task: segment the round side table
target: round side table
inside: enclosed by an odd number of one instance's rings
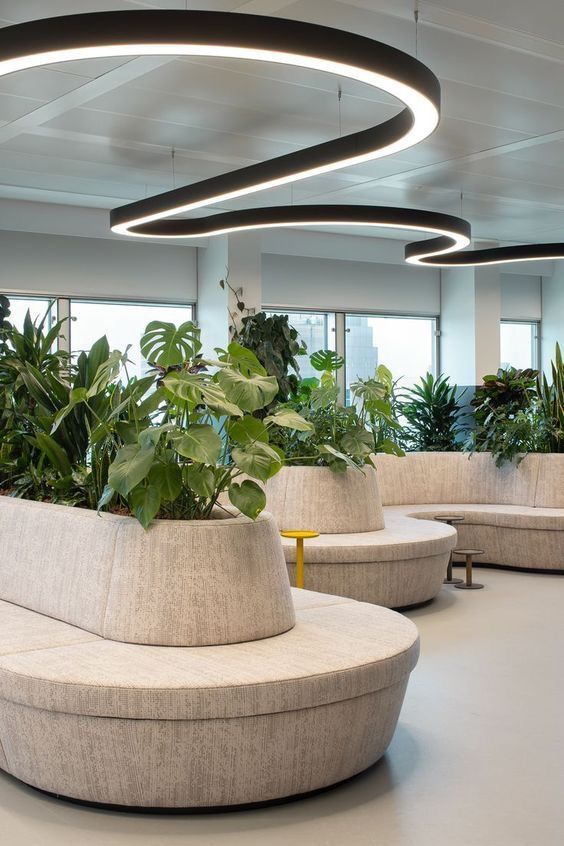
[[[453,578],[452,572],[453,562],[453,552],[451,551],[447,568],[447,573],[446,577],[443,581],[443,584],[459,585],[463,583],[463,580],[459,578]],[[460,523],[464,521],[464,515],[438,515],[433,518],[437,521],[442,522],[450,526]]]
[[[319,536],[319,532],[303,530],[292,530],[288,531],[283,531],[279,534],[286,538],[292,538],[296,540],[296,588],[304,589],[304,539],[311,539]]]
[[[456,549],[452,552],[459,554],[464,555],[466,560],[466,581],[460,584],[454,584],[456,589],[471,590],[482,589],[485,585],[473,582],[472,575],[473,556],[484,554],[484,550],[476,549]]]

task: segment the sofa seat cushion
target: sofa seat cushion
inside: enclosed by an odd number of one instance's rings
[[[65,646],[101,640],[98,636],[84,630],[58,620],[5,601],[0,600],[0,655],[11,654],[35,650]]]
[[[381,561],[398,561],[427,557],[449,552],[456,544],[456,531],[440,522],[433,523],[414,520],[401,510],[384,508],[386,529],[370,532],[339,534],[326,534],[305,542],[305,561],[311,563],[333,564],[360,563],[375,563]],[[283,538],[282,542],[287,563],[294,563],[296,559],[296,545],[294,540]]]
[[[42,649],[37,643],[28,651],[17,651],[0,657],[0,698],[50,711],[84,715],[141,719],[213,719],[276,713],[314,707],[353,698],[398,684],[414,668],[418,655],[418,633],[413,623],[400,615],[383,608],[336,597],[300,592],[297,598],[297,625],[287,633],[258,641],[222,646],[198,647],[163,647],[129,644],[97,638],[79,642],[50,646],[51,619],[38,616],[37,625],[45,625],[45,642]]]
[[[482,504],[452,503],[454,504],[436,504],[389,506],[384,509],[387,521],[400,516],[412,516],[425,519],[431,519],[438,515],[452,514],[463,515],[465,524],[484,525],[517,529],[531,529],[553,531],[564,531],[564,508],[542,508],[538,507]]]

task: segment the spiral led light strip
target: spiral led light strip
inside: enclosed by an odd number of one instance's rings
[[[112,211],[111,229],[116,233],[151,237],[187,237],[166,232],[163,223],[167,218],[212,204],[382,157],[411,147],[428,136],[437,126],[439,115],[440,87],[437,79],[427,67],[405,53],[369,38],[331,28],[289,20],[242,14],[198,11],[142,10],[65,16],[29,22],[0,29],[0,76],[29,68],[67,61],[103,57],[166,55],[220,57],[265,61],[317,70],[364,83],[395,96],[405,107],[398,115],[377,126],[274,159],[136,202]]]
[[[178,215],[224,201],[386,156],[411,147],[431,135],[439,120],[440,85],[433,73],[416,59],[396,49],[363,36],[326,27],[284,19],[220,12],[159,10],[142,10],[81,14],[38,20],[0,29],[0,76],[48,64],[91,58],[160,55],[216,57],[264,61],[327,72],[366,84],[395,96],[405,106],[399,114],[381,124],[306,149],[128,204],[111,212],[111,229],[118,234],[154,238],[186,238],[244,230],[284,226],[357,225],[417,231],[437,237],[406,246],[406,260],[410,264],[455,267],[564,257],[564,244],[528,245],[461,252],[470,242],[470,225],[462,219],[428,211],[374,206],[328,205],[257,208],[211,215],[202,219],[172,219]]]

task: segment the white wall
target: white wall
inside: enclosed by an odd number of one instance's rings
[[[415,313],[437,315],[440,308],[440,276],[437,270],[416,268],[405,265],[384,264],[362,261],[313,258],[285,255],[262,254],[262,269],[263,304],[290,307],[305,307],[323,310],[399,312],[405,314]]]
[[[13,293],[43,293],[65,296],[100,297],[165,301],[194,302],[197,296],[197,248],[118,240],[76,237],[7,231],[0,231],[0,290]]]
[[[563,263],[557,263],[553,276],[549,278],[543,276],[542,285],[543,317],[541,326],[542,338],[542,366],[546,373],[550,373],[550,363],[553,356],[556,343],[558,342],[564,351],[564,267]]]
[[[501,319],[518,320],[540,320],[542,311],[541,282],[541,277],[537,276],[501,273]]]

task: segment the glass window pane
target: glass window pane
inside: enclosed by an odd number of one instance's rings
[[[107,336],[110,348],[124,351],[130,344],[129,357],[132,363],[128,368],[130,376],[141,376],[146,373],[147,365],[140,352],[140,339],[148,323],[154,320],[170,322],[176,325],[191,319],[193,311],[190,305],[165,305],[141,303],[125,303],[94,301],[71,300],[71,347],[74,352],[89,350],[94,342],[103,335]]]
[[[272,310],[265,310],[266,315],[281,314],[288,314],[290,325],[297,330],[300,338],[307,346],[307,355],[300,356],[298,360],[301,378],[307,378],[320,375],[309,364],[309,355],[318,350],[325,349],[335,350],[335,314],[323,312],[279,312]]]
[[[346,369],[347,401],[349,397],[349,385],[359,378],[367,378],[373,375],[377,366],[382,364],[391,370],[394,379],[403,387],[411,386],[424,374],[435,370],[436,318],[419,318],[346,314]]]
[[[49,307],[54,301],[46,297],[27,297],[13,296],[8,293],[4,296],[7,296],[10,302],[10,315],[9,320],[17,329],[22,330],[26,313],[29,309],[32,320],[39,321],[44,317]],[[49,318],[44,328],[48,329],[52,323],[56,318],[56,308],[52,306]]]
[[[536,343],[537,327],[535,322],[509,322],[503,321],[500,328],[500,348],[501,368],[512,366],[519,369],[536,368],[536,363],[535,349]]]

